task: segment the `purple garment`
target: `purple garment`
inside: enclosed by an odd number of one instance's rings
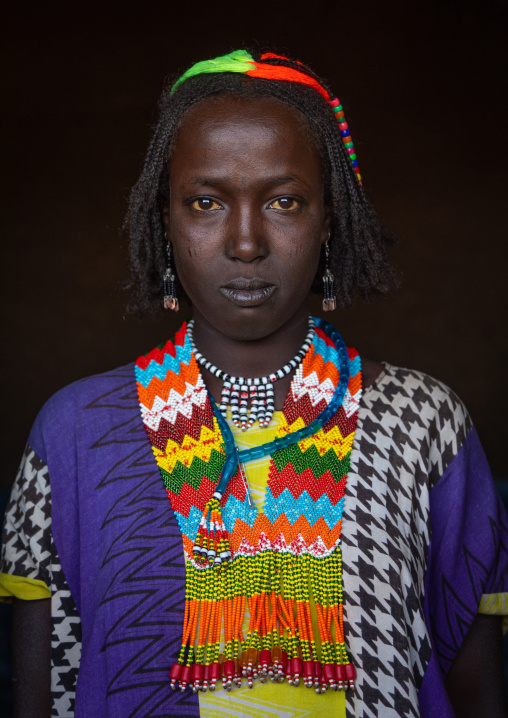
[[[82,655],[76,693],[75,718],[104,716],[133,717],[152,715],[199,715],[198,698],[190,693],[171,692],[167,674],[180,648],[185,589],[185,572],[180,531],[172,512],[140,415],[132,364],[114,371],[86,379],[60,391],[47,403],[37,418],[29,438],[30,445],[48,465],[51,484],[53,535],[62,567],[82,620]]]
[[[417,715],[416,689],[422,718],[454,717],[442,681],[477,611],[481,594],[508,591],[507,523],[474,429],[464,419],[456,398],[427,376],[391,368],[360,407],[362,429],[355,461],[343,529],[348,542],[354,541],[353,521],[361,525],[361,564],[344,567],[345,588],[353,601],[362,597],[361,636],[345,628],[361,671],[372,678],[359,687],[360,701],[348,697],[347,717]],[[56,394],[39,413],[28,442],[48,467],[51,486],[53,536],[62,568],[82,621],[82,654],[76,692],[75,716],[95,718],[199,715],[198,696],[169,690],[168,672],[179,651],[183,619],[185,572],[181,538],[140,415],[132,364],[76,383]],[[421,556],[425,574],[425,598],[418,593],[417,581],[413,581],[405,610],[410,617],[422,616],[422,605],[429,637],[416,632],[409,618],[402,635],[396,633],[405,615],[395,591],[392,604],[381,604],[368,586],[385,567],[370,560],[376,525],[386,529],[397,545],[411,547],[411,524],[404,524],[389,496],[396,493],[399,472],[409,475],[414,464],[418,495],[430,503],[430,543]],[[381,612],[389,614],[393,627],[393,665],[383,667],[375,662]],[[389,467],[387,497],[372,496],[373,473],[382,462]],[[419,664],[411,664],[406,646],[416,647]],[[413,504],[414,512],[423,522],[427,507]],[[387,673],[392,672],[393,692],[386,687]],[[389,454],[381,437],[392,443]],[[382,483],[384,474],[380,469],[375,480]],[[453,451],[446,437],[454,436]],[[372,505],[378,513],[367,513]],[[408,700],[412,690],[416,702]],[[358,595],[350,590],[357,584]]]
[[[475,429],[471,428],[462,446],[430,493],[431,535],[425,593],[425,617],[432,636],[433,654],[419,692],[419,699],[422,718],[431,718],[437,715],[447,718],[454,715],[451,706],[443,707],[447,702],[442,682],[465,637],[477,612],[482,595],[508,591],[508,525],[500,497],[495,490],[488,465]]]

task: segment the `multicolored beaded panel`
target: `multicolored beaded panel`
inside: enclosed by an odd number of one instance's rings
[[[218,569],[194,560],[193,550],[203,513],[217,486],[226,457],[221,433],[184,325],[172,341],[136,361],[136,378],[143,421],[175,515],[181,528],[187,569],[185,614],[181,652],[169,675],[174,688],[178,680],[181,689],[212,690],[220,678],[227,690],[245,678],[250,686],[255,679],[285,680],[297,686],[301,680],[318,692],[352,686],[355,672],[345,649],[343,626],[342,569],[340,541],[345,489],[361,394],[361,367],[357,351],[348,348],[350,374],[348,388],[340,408],[317,434],[273,453],[263,513],[257,510],[249,499],[241,466],[232,477],[215,516],[216,529],[228,531],[232,558]],[[334,343],[323,329],[317,326],[310,349],[294,374],[277,435],[282,438],[310,423],[324,410],[332,398],[339,380],[338,357]],[[242,634],[242,621],[247,610],[251,621],[246,635]],[[317,616],[317,629],[313,626],[312,615]]]

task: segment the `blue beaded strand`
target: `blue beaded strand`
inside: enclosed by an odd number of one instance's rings
[[[226,461],[222,470],[219,482],[213,496],[220,501],[226,490],[229,481],[236,471],[239,462],[244,463],[253,459],[258,459],[266,455],[288,447],[315,434],[330,420],[340,407],[344,399],[348,387],[350,374],[349,367],[350,361],[346,346],[340,334],[331,324],[320,318],[315,318],[315,325],[326,333],[332,340],[339,355],[339,366],[340,378],[332,399],[326,408],[307,426],[285,436],[247,450],[238,451],[230,428],[212,397],[210,397],[212,408],[220,429],[226,453]]]

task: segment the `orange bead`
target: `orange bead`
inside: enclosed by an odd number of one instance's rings
[[[247,649],[246,653],[247,663],[249,665],[255,665],[257,661],[257,659],[258,653],[256,649],[251,647],[252,648]]]
[[[271,651],[271,655],[272,661],[273,663],[282,661],[282,649],[278,646],[274,646]]]

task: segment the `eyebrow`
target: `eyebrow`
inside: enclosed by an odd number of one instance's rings
[[[203,186],[220,187],[231,182],[230,177],[214,177],[197,176],[189,178],[189,184],[196,186]],[[300,182],[306,186],[308,183],[302,178],[296,175],[289,175],[285,176],[263,178],[259,180],[259,184],[269,187],[293,183],[294,182]]]

